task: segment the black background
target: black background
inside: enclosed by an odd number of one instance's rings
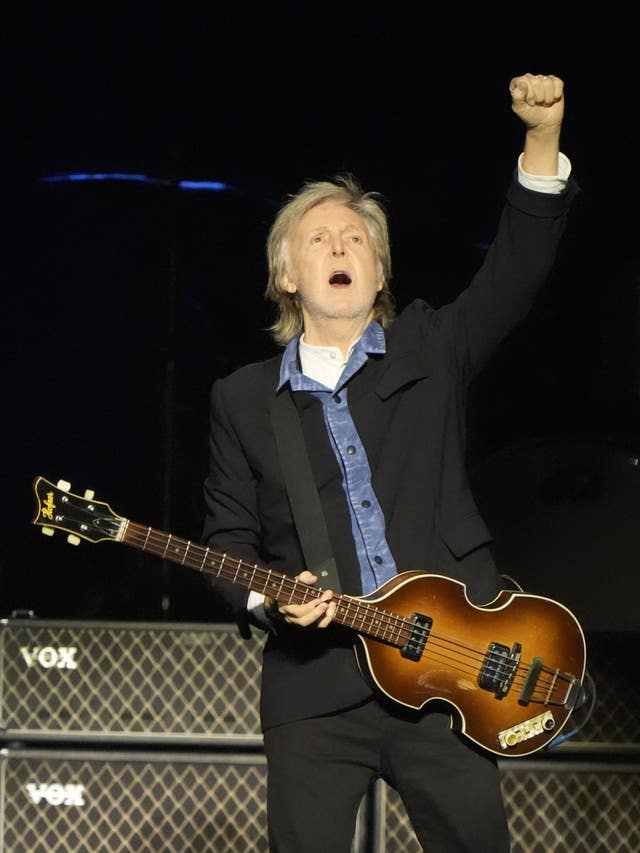
[[[638,74],[635,15],[608,3],[597,20],[559,8],[352,6],[183,4],[179,7],[31,3],[6,13],[3,30],[5,303],[2,322],[3,492],[0,556],[0,617],[23,608],[45,618],[212,620],[219,615],[195,575],[115,544],[68,546],[60,534],[51,542],[32,525],[34,476],[69,480],[76,493],[91,488],[118,513],[196,540],[202,523],[209,388],[216,376],[275,351],[264,329],[273,316],[262,295],[266,279],[263,242],[277,206],[304,181],[351,170],[367,188],[382,192],[389,210],[394,258],[393,286],[400,307],[417,295],[439,304],[455,297],[483,259],[522,140],[522,128],[509,109],[508,80],[519,73],[556,73],[566,81],[567,111],[562,143],[581,188],[556,268],[531,315],[510,337],[473,389],[470,410],[470,461],[481,507],[497,535],[496,553],[502,568],[534,591],[562,599],[593,629],[637,629],[639,484],[638,385]],[[165,183],[120,181],[48,182],[44,179],[68,173],[139,174]],[[225,192],[180,191],[180,180],[225,182]]]

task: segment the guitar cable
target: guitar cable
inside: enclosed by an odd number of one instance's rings
[[[543,749],[547,751],[554,748],[575,735],[580,732],[591,716],[595,707],[597,696],[597,692],[594,680],[587,669],[585,672],[585,681],[581,688],[580,695],[575,705],[574,712],[583,708],[588,702],[588,708],[583,720],[568,732],[559,734],[556,738],[552,739]]]

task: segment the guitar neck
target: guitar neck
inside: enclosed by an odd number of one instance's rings
[[[130,546],[205,574],[219,578],[272,598],[281,604],[303,604],[320,597],[322,590],[284,574],[239,559],[167,533],[124,519],[119,539]],[[363,634],[399,647],[405,644],[412,623],[402,617],[382,610],[378,607],[363,600],[336,593],[334,600],[336,604],[335,622]]]

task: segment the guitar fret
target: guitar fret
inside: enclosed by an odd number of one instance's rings
[[[190,545],[191,545],[191,540],[187,541],[185,550],[181,561],[181,565],[184,565],[185,561],[186,560]]]
[[[280,580],[280,584],[277,591],[273,597],[277,600],[279,600],[285,580],[285,576],[283,575]]]
[[[251,575],[245,568],[246,564],[241,561],[239,561],[234,577],[234,582],[238,579],[245,586],[251,588],[251,584],[255,573],[255,566],[253,567],[254,571]],[[249,579],[247,582],[247,577]]]
[[[384,640],[388,639],[387,634],[391,629],[391,621],[390,619],[387,625],[386,622],[381,635],[381,636],[383,640]],[[382,611],[383,615],[387,617],[391,615],[385,611]]]
[[[146,550],[149,538],[152,531],[152,527],[147,527],[147,530],[145,538],[143,543],[141,547],[142,547],[143,550]]]
[[[336,610],[336,614],[341,616],[342,618],[343,623],[345,620],[344,618],[347,612],[347,607],[343,604],[338,604]]]
[[[355,627],[356,621],[358,617],[358,613],[359,605],[351,602],[349,608],[350,612],[354,611],[353,612],[351,618],[351,627]]]
[[[403,628],[403,624],[396,620],[395,623],[390,625],[391,637],[391,641],[397,644],[401,644]]]
[[[359,622],[359,628],[360,630],[366,625],[365,619],[367,611],[360,603],[358,603],[357,614]]]
[[[369,621],[367,625],[367,633],[371,634],[371,636],[378,636],[381,622],[380,621],[379,615],[371,616],[373,615],[369,614]],[[361,627],[365,624],[364,619],[361,623]],[[378,612],[374,610],[377,614]]]
[[[163,559],[166,555],[167,551],[172,538],[172,534],[169,534],[164,550],[162,553],[162,557]]]
[[[201,573],[203,570],[209,553],[209,549],[208,547],[204,550],[203,557],[203,558],[200,565],[199,570]]]
[[[242,561],[238,561],[232,582],[235,583],[238,579],[238,575],[243,565]]]

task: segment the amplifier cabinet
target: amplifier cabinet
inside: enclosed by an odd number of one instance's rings
[[[580,753],[595,749],[612,753],[624,751],[637,753],[640,749],[640,681],[629,675],[637,669],[637,662],[640,651],[640,633],[624,632],[592,632],[587,637],[587,667],[595,687],[593,712],[587,717],[584,708],[576,711],[574,721],[570,720],[568,728],[584,719],[584,724],[576,735],[565,744]]]
[[[268,848],[266,818],[266,762],[261,753],[182,749],[178,751],[95,749],[52,749],[33,746],[0,750],[0,853],[105,853],[131,851],[267,853]],[[640,849],[640,765],[627,762],[573,762],[520,759],[501,763],[502,784],[514,853],[611,853],[629,853]],[[422,853],[401,801],[394,790],[379,780],[362,803],[350,853]]]
[[[253,640],[242,640],[234,624],[92,623],[19,619],[0,622],[0,737],[7,741],[49,740],[167,741],[190,743],[222,743],[226,745],[260,745],[259,698],[263,636],[255,631]]]
[[[220,754],[145,752],[40,750],[36,748],[0,751],[0,783],[1,817],[0,852],[5,853],[91,853],[146,851],[205,851],[261,853],[268,850],[266,823],[266,767],[262,756]]]
[[[135,851],[171,853],[268,853],[266,803],[266,762],[262,753],[207,752],[183,749],[173,753],[156,750],[71,750],[10,747],[0,751],[0,853],[131,853]],[[366,796],[358,814],[350,853],[368,853],[368,804]]]
[[[252,640],[243,640],[235,626],[225,623],[119,623],[17,619],[0,621],[0,740],[82,739],[160,741],[260,745],[259,697],[264,634],[254,630]],[[575,736],[560,745],[559,749],[575,752],[637,750],[640,746],[640,691],[633,679],[627,678],[640,649],[640,635],[590,634],[588,641],[588,666],[596,684],[594,712],[585,720],[586,708],[576,712],[574,723],[583,725]]]
[[[512,853],[629,853],[640,850],[640,764],[626,761],[575,761],[522,759],[500,761],[502,788],[509,825]],[[401,800],[395,791],[379,781],[373,793],[374,805],[375,842],[372,846],[373,853],[421,853],[422,849],[416,838]]]

